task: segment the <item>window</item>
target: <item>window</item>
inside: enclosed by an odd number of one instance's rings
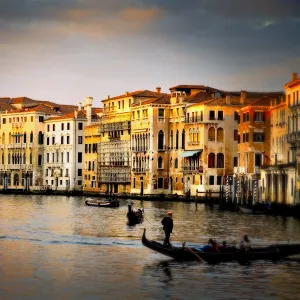
[[[238,141],[238,131],[236,128],[234,131],[234,141]]]
[[[176,134],[176,138],[175,143],[176,141],[175,149],[178,150],[179,146],[179,132],[177,129]]]
[[[158,169],[163,169],[163,159],[164,158],[160,157],[158,159]]]
[[[222,176],[217,176],[217,185],[221,185],[222,183]]]
[[[214,153],[210,153],[208,156],[208,168],[215,168],[215,155]]]
[[[81,186],[82,184],[82,180],[78,180],[78,185]]]
[[[70,123],[67,123],[67,130],[70,130]]]
[[[223,142],[224,138],[224,132],[223,128],[218,128],[217,131],[217,142]]]
[[[63,164],[64,160],[64,154],[65,153],[61,152],[61,161]]]
[[[47,127],[47,131],[50,132],[50,125],[48,123]]]
[[[50,139],[51,138],[47,137],[47,145],[49,145],[50,141]]]
[[[82,152],[78,152],[78,163],[82,163]]]
[[[64,136],[61,136],[61,144],[64,144]]]
[[[185,131],[183,128],[182,133],[181,137],[182,135],[181,145],[181,149],[184,150],[185,148]]]
[[[39,122],[44,122],[44,116],[39,116]]]
[[[71,161],[70,160],[70,154],[71,153],[67,152],[67,162]]]
[[[83,141],[82,136],[78,136],[78,144],[82,144]]]
[[[218,111],[218,120],[224,120],[223,113],[223,111]]]
[[[82,169],[78,169],[78,176],[82,176]]]
[[[209,111],[209,120],[215,120],[215,111]]]
[[[224,168],[224,154],[222,153],[218,153],[217,156],[217,168]]]
[[[39,154],[38,157],[38,165],[41,166],[42,164],[42,155]]]
[[[178,168],[178,158],[176,158],[174,162],[174,168]]]
[[[245,143],[249,142],[249,132],[245,133],[243,133],[243,143]]]
[[[211,127],[210,126],[208,133],[208,140],[211,141],[215,141],[215,128]]]
[[[38,143],[39,145],[43,145],[44,143],[44,136],[42,132],[39,132],[38,137]]]
[[[62,123],[61,126],[61,130],[64,130],[64,123]]]
[[[265,120],[265,116],[264,112],[254,112],[254,121],[263,121]]]
[[[158,150],[163,150],[164,148],[164,134],[162,130],[160,130],[158,136]]]
[[[65,177],[68,177],[69,175],[69,169],[66,169]]]
[[[2,121],[3,124],[6,124],[6,118],[3,118]]]
[[[133,188],[136,188],[136,178],[133,178]]]
[[[254,132],[253,135],[253,142],[264,142],[264,133],[262,132]]]
[[[237,121],[238,121],[239,117],[238,113],[236,110],[234,113],[234,120]]]
[[[33,132],[31,132],[30,135],[30,143],[33,143]]]
[[[53,125],[52,128],[53,126],[53,131],[55,131],[55,124],[53,124]]]
[[[209,185],[214,185],[214,176],[209,176]]]
[[[255,153],[255,165],[256,167],[260,167],[262,164],[262,155],[259,153]]]
[[[164,117],[164,109],[159,109],[158,112],[158,117],[159,119],[163,119]]]
[[[47,164],[50,160],[50,154],[48,152],[46,156],[47,156]]]
[[[157,184],[158,189],[162,189],[163,187],[163,178],[159,177],[157,181],[158,185]]]
[[[67,136],[67,144],[70,144],[70,136]]]
[[[78,124],[78,130],[83,130],[83,124],[84,123],[80,122]]]
[[[238,157],[233,157],[233,167],[238,167]]]
[[[55,142],[55,137],[52,137],[52,143],[54,146]]]

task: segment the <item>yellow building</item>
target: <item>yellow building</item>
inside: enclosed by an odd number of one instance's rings
[[[84,129],[84,144],[85,148],[84,153],[84,171],[83,169],[84,186],[83,190],[85,192],[100,193],[100,186],[98,178],[97,162],[98,160],[98,150],[100,142],[100,123],[96,123],[86,126]]]
[[[160,89],[157,87],[157,92],[151,95],[151,97],[145,97],[144,101],[134,101],[131,108],[132,114],[132,181],[131,192],[141,194],[165,194],[169,192],[169,166],[168,143],[169,112],[170,102],[170,96],[166,94],[160,94]]]
[[[63,112],[67,112],[71,106],[62,106],[46,101],[38,101],[23,97],[19,98],[8,98],[0,100],[0,106],[2,110],[0,114],[1,127],[0,128],[0,155],[1,159],[0,170],[0,188],[7,190],[31,190],[35,188],[40,188],[43,184],[43,171],[44,157],[43,153],[44,143],[44,120]]]
[[[291,81],[284,86],[286,94],[287,101],[287,110],[288,118],[287,122],[288,124],[287,137],[287,141],[290,145],[291,154],[290,161],[294,163],[296,170],[296,176],[295,181],[292,182],[291,192],[294,198],[294,204],[300,204],[300,133],[300,116],[299,112],[300,102],[300,79],[297,74],[293,72]]]
[[[143,91],[127,92],[125,94],[114,97],[107,96],[107,99],[102,100],[103,106],[103,114],[100,123],[100,134],[101,141],[99,145],[98,158],[98,178],[101,192],[112,193],[130,193],[132,181],[131,177],[131,106],[137,103],[141,103],[146,99],[157,96],[158,93],[146,90]]]

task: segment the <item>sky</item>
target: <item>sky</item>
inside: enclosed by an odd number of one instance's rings
[[[49,100],[57,103],[76,104],[88,96],[94,97],[94,107],[100,107],[103,99],[131,91],[161,87],[163,92],[169,92],[170,87],[180,84],[193,84],[206,85],[228,91],[282,91],[284,84],[290,81],[292,72],[300,72],[300,0],[112,0],[0,0],[0,97],[15,97],[24,96],[38,100]]]

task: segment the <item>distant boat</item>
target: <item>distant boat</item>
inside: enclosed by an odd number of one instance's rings
[[[239,208],[242,213],[247,214],[251,214],[260,215],[265,214],[265,211],[263,210],[256,210],[254,207],[252,208],[240,206]]]
[[[119,207],[119,201],[115,199],[99,200],[94,200],[90,198],[87,198],[85,202],[85,203],[87,206],[102,207],[108,207],[112,208]]]
[[[144,210],[143,209],[139,209],[135,211],[128,212],[126,216],[127,216],[128,222],[129,225],[133,225],[141,223],[144,219],[143,212],[144,214]]]

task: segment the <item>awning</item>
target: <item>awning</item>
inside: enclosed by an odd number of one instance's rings
[[[187,157],[191,157],[198,154],[199,152],[200,154],[203,150],[201,149],[199,150],[188,150],[183,152],[178,155],[178,158]]]

